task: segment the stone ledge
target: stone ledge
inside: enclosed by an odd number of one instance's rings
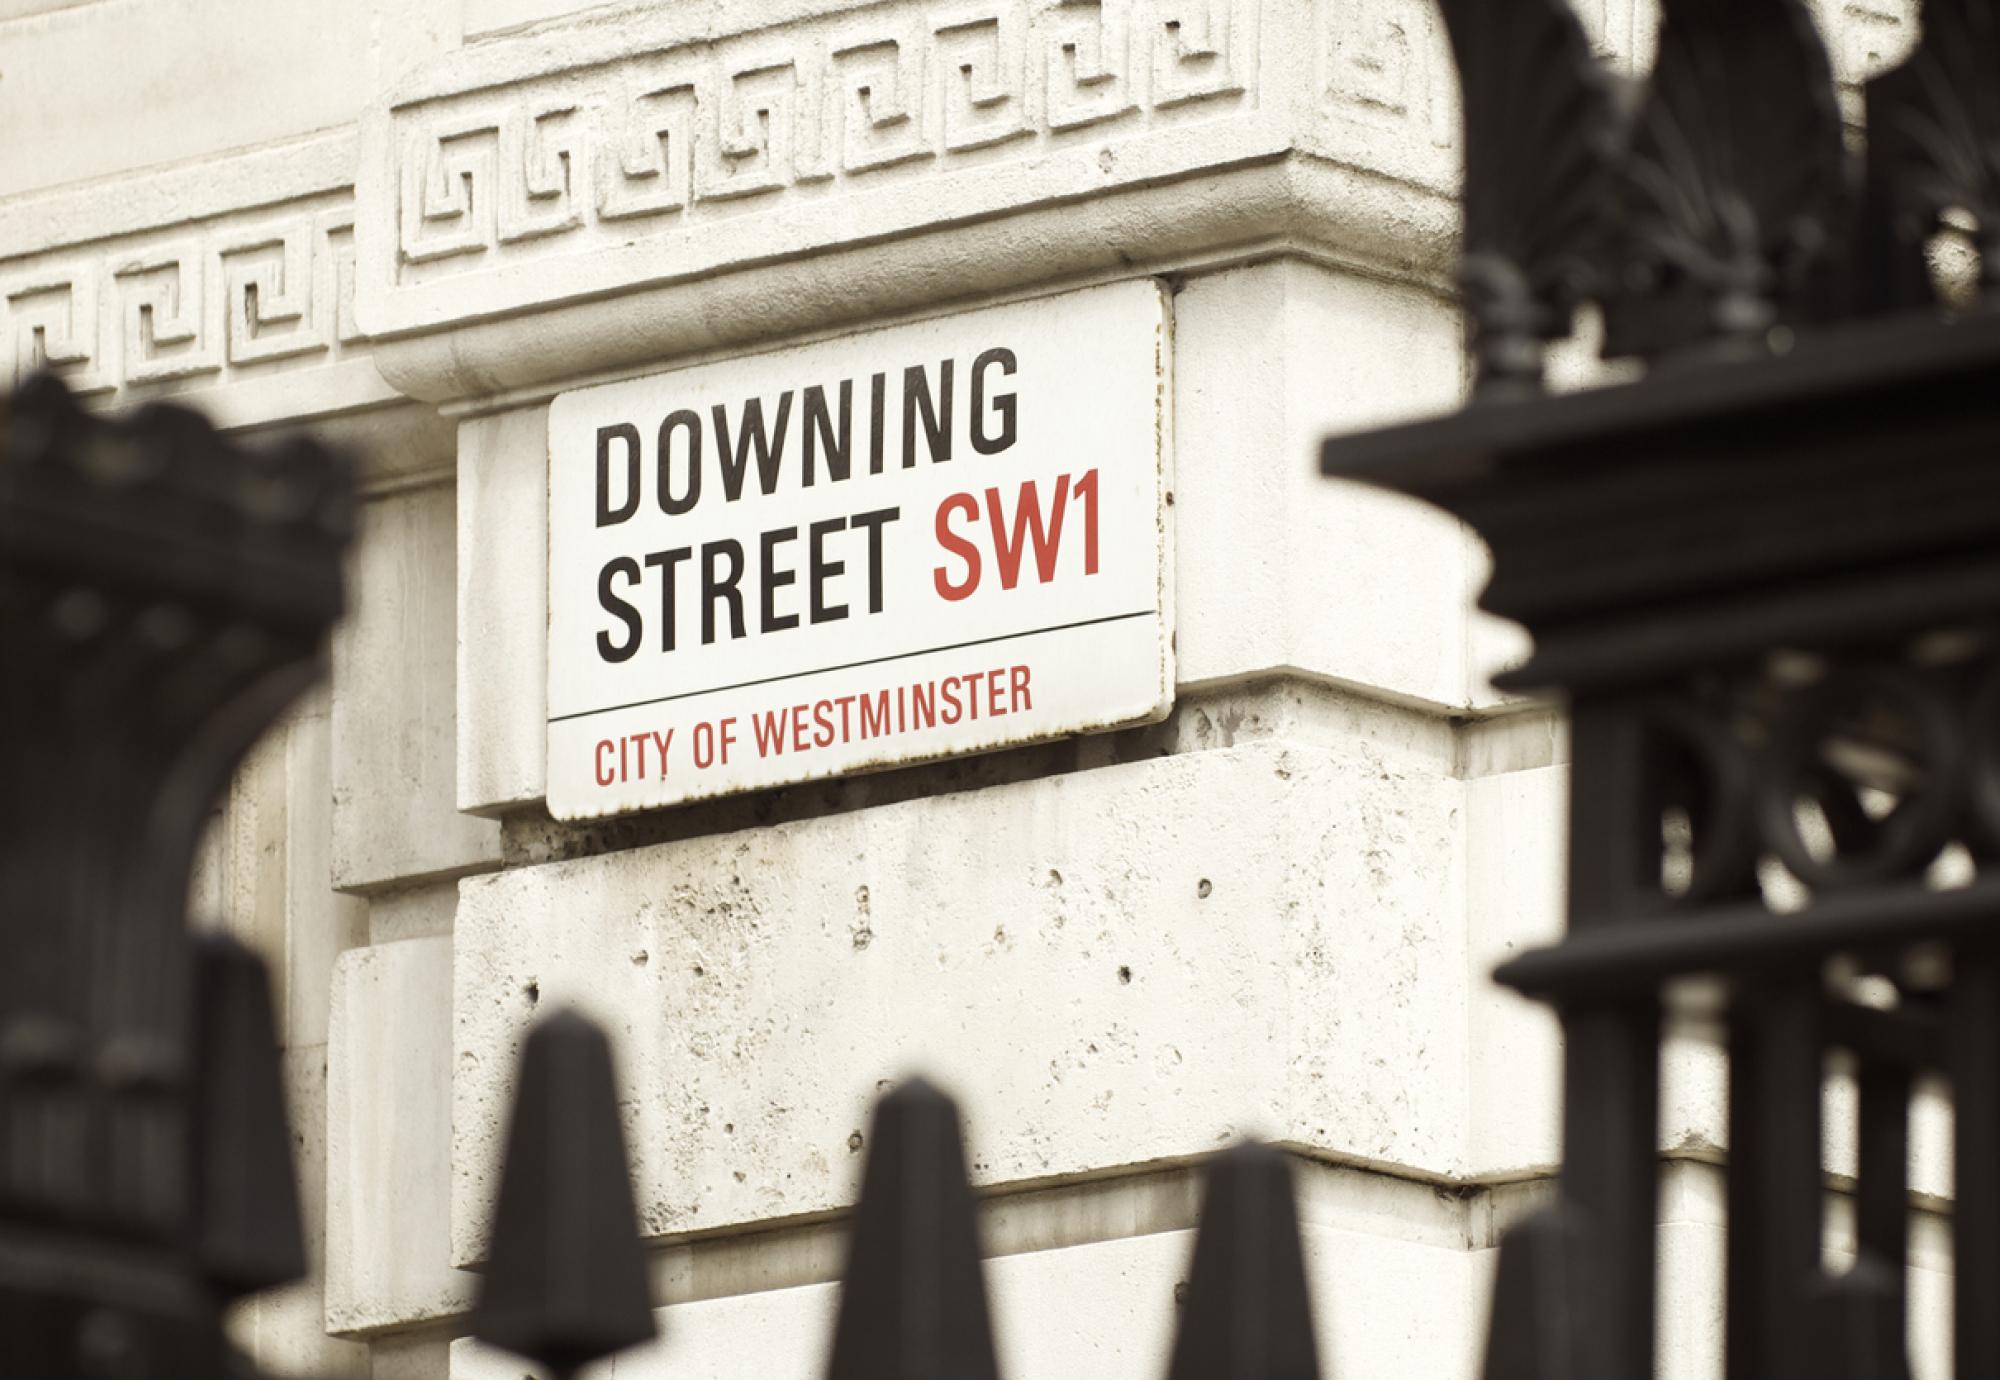
[[[731,31],[714,10],[638,9],[592,15],[464,47],[421,69],[370,112],[363,125],[360,313],[372,333],[397,339],[384,367],[405,391],[441,402],[500,395],[514,406],[582,375],[997,293],[1132,271],[1167,272],[1283,249],[1431,282],[1446,278],[1456,224],[1459,100],[1436,8],[1425,0],[1292,4],[1271,0],[1112,0],[1051,6],[1036,0],[892,0],[878,5],[787,4],[760,11],[763,26]],[[1848,87],[1893,59],[1913,27],[1904,0],[1826,5],[1838,70]],[[1644,61],[1649,0],[1585,0],[1579,11],[1600,53],[1629,75]]]
[[[1379,177],[1296,156],[1275,155],[1258,162],[1208,169],[1193,184],[1151,184],[894,237],[837,242],[689,277],[629,283],[598,297],[497,316],[482,313],[470,297],[464,314],[376,340],[376,360],[387,378],[410,395],[442,403],[474,398],[505,408],[531,405],[576,382],[671,367],[705,353],[760,348],[1023,296],[1146,275],[1184,274],[1290,255],[1359,268],[1373,276],[1417,281],[1435,290],[1446,281],[1453,211],[1449,201]],[[384,326],[364,302],[362,319],[376,332]]]
[[[1160,724],[957,758],[891,771],[810,782],[791,787],[583,824],[564,824],[524,811],[504,819],[503,849],[508,867],[534,866],[776,825],[794,825],[908,802],[1027,784],[1119,766],[1261,743],[1334,744],[1360,736],[1379,737],[1420,758],[1441,777],[1451,775],[1453,725],[1429,708],[1411,707],[1292,672],[1188,691]]]
[[[633,11],[567,30],[559,48],[545,34],[464,49],[416,76],[365,121],[363,186],[372,215],[365,235],[370,329],[396,335],[466,315],[469,284],[482,312],[512,311],[666,276],[712,274],[724,266],[823,247],[829,220],[843,241],[907,233],[920,225],[970,219],[1281,150],[1287,81],[1267,81],[1265,41],[1281,51],[1290,34],[1266,34],[1262,0],[1046,8],[1029,0],[998,0],[945,10],[921,0],[895,0],[719,35],[700,13]]]
[[[1164,1373],[1194,1233],[1183,1230],[1109,1242],[1047,1250],[989,1260],[986,1273],[1001,1373],[1020,1380],[1155,1380]],[[1367,1380],[1419,1375],[1443,1380],[1471,1380],[1476,1373],[1492,1253],[1421,1244],[1309,1224],[1302,1230],[1307,1269],[1315,1284],[1315,1325],[1324,1373]],[[821,1375],[838,1299],[837,1285],[817,1284],[660,1309],[661,1342],[617,1357],[590,1373],[593,1380],[733,1380],[745,1375],[802,1380]],[[518,1365],[467,1340],[453,1344],[450,1380],[518,1380]]]

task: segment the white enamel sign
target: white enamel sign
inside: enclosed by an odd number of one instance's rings
[[[1169,421],[1167,301],[1155,283],[1135,281],[562,394],[550,408],[548,806],[559,819],[586,818],[1152,720],[1167,712],[1173,685],[1165,513]]]

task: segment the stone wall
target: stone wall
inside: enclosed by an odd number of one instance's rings
[[[196,909],[249,935],[274,961],[318,1276],[243,1310],[242,1337],[277,1374],[405,1380],[505,1380],[507,1366],[465,1341],[515,1047],[536,1010],[576,1002],[614,1030],[665,1340],[608,1368],[623,1377],[809,1377],[819,1365],[871,1098],[886,1080],[922,1068],[962,1096],[1008,1375],[1159,1375],[1194,1222],[1199,1157],[1248,1132],[1295,1151],[1326,1354],[1340,1380],[1474,1376],[1496,1235],[1543,1194],[1559,1153],[1554,1023],[1487,984],[1490,966],[1559,927],[1566,739],[1552,711],[1494,695],[1487,676],[1523,652],[1516,633],[1470,612],[1484,552],[1439,515],[1316,477],[1322,434],[1455,405],[1464,384],[1450,278],[1457,105],[1436,19],[1424,0],[783,0],[590,7],[564,1],[0,0],[0,297],[0,384],[50,365],[107,408],[171,395],[242,431],[305,424],[366,449],[368,498],[330,685],[256,752],[214,824]],[[571,827],[544,809],[547,403],[561,389],[1135,276],[1172,293],[1177,705],[1161,725]],[[1723,1119],[1714,1057],[1690,1045],[1670,1054],[1662,1205],[1666,1375],[1716,1374]],[[1822,4],[1848,82],[1893,59],[1911,24],[1901,0]],[[1590,32],[1622,70],[1643,66],[1648,0],[1582,0]],[[1936,1117],[1919,1127],[1920,1206],[1949,1195]],[[1944,1306],[1935,1270],[1917,1278],[1920,1319]]]

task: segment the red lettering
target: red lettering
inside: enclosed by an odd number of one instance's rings
[[[613,784],[617,779],[606,765],[606,753],[614,747],[613,740],[602,740],[596,745],[595,756],[595,774],[596,784],[600,787],[607,787]]]
[[[986,489],[988,513],[994,541],[996,561],[1003,589],[1012,590],[1018,582],[1022,557],[1028,540],[1033,540],[1038,578],[1044,584],[1053,581],[1068,493],[1068,475],[1057,477],[1054,501],[1045,531],[1039,499],[1039,486],[1034,483],[1022,484],[1010,536],[1006,526],[999,489]]]
[[[790,713],[792,729],[792,748],[794,752],[808,751],[807,723],[808,705],[799,704],[792,707]]]
[[[1095,575],[1099,569],[1098,520],[1098,470],[1092,469],[1073,485],[1073,491],[1083,500],[1085,529],[1085,575]]]
[[[875,696],[862,696],[860,702],[860,733],[864,740],[886,734],[889,730],[890,708],[889,691],[883,690]]]
[[[939,685],[939,693],[945,707],[942,714],[943,721],[948,725],[955,725],[964,714],[958,698],[959,677],[946,677]]]
[[[835,738],[835,730],[831,715],[832,705],[830,701],[820,700],[814,706],[813,717],[818,730],[813,740],[814,746],[823,748],[831,745]]]
[[[784,752],[786,745],[781,711],[771,710],[752,716],[753,731],[759,757],[766,757]]]
[[[980,582],[981,564],[979,551],[972,542],[954,533],[950,527],[950,515],[958,511],[976,522],[979,507],[971,494],[957,493],[945,498],[937,511],[935,528],[938,545],[965,562],[966,574],[962,581],[955,582],[948,578],[946,566],[940,565],[934,569],[934,583],[938,594],[947,601],[959,601],[972,594]]]
[[[1018,712],[1032,709],[1029,684],[1030,678],[1030,668],[1024,664],[1011,668],[1010,678],[1014,712]]]

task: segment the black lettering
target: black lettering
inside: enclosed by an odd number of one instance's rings
[[[838,387],[839,417],[837,434],[827,404],[825,389],[818,385],[808,387],[804,393],[802,425],[805,431],[803,454],[803,486],[812,487],[815,482],[815,458],[818,451],[824,448],[827,474],[830,481],[843,481],[849,478],[851,470],[851,424],[852,380],[842,380]]]
[[[636,427],[628,422],[598,428],[596,460],[596,526],[603,527],[624,522],[636,514],[640,501],[640,439]],[[615,439],[625,442],[626,474],[624,503],[614,508],[610,501],[611,444]]]
[[[762,492],[766,497],[774,492],[779,478],[779,466],[794,393],[788,390],[780,396],[774,427],[767,438],[761,399],[754,398],[744,401],[742,427],[734,441],[729,437],[726,408],[722,403],[714,405],[712,412],[718,445],[726,501],[740,500],[753,444],[757,454],[757,468]]]
[[[626,600],[613,592],[612,583],[614,575],[622,575],[628,584],[637,583],[641,577],[639,566],[629,558],[619,557],[608,562],[601,570],[598,585],[601,606],[625,625],[627,636],[623,644],[614,644],[609,631],[600,631],[597,636],[597,646],[602,659],[615,664],[628,660],[637,652],[643,633],[643,623],[635,608]]]
[[[662,629],[662,651],[673,652],[676,644],[676,590],[675,565],[691,556],[692,550],[688,546],[650,553],[644,559],[645,566],[659,569],[662,574],[661,609]]]
[[[778,589],[796,582],[796,571],[789,569],[780,572],[775,568],[774,553],[779,543],[797,539],[798,527],[765,531],[761,537],[761,569],[760,573],[761,631],[768,632],[795,629],[799,624],[799,614],[793,613],[780,616],[775,613],[775,594]]]
[[[921,409],[931,460],[935,462],[950,461],[953,394],[953,362],[947,359],[940,362],[940,381],[938,395],[934,402],[929,386],[927,373],[922,365],[905,368],[903,386],[903,466],[907,469],[916,465],[916,413]]]
[[[883,546],[882,529],[885,524],[899,520],[900,508],[889,508],[854,515],[849,521],[853,528],[866,528],[868,532],[869,574],[869,613],[880,613],[883,608]]]
[[[841,561],[830,561],[825,558],[823,542],[826,536],[845,529],[848,521],[842,517],[811,523],[808,530],[810,577],[809,603],[811,624],[843,620],[850,612],[845,604],[829,605],[824,600],[824,584],[827,579],[844,573],[845,563]]]
[[[744,569],[744,553],[740,543],[731,538],[705,543],[702,550],[703,570],[702,640],[705,646],[715,641],[715,605],[720,600],[727,600],[730,610],[731,638],[740,639],[745,635],[743,603],[739,585]],[[726,579],[717,579],[717,558],[723,556],[729,559],[730,571]]]
[[[678,516],[687,513],[699,500],[701,488],[701,461],[702,439],[699,417],[691,410],[682,409],[672,413],[663,422],[659,431],[658,482],[660,507],[669,516]],[[672,447],[671,435],[676,430],[684,431],[687,438],[687,481],[685,493],[677,499],[673,494],[670,478]]]
[[[872,376],[871,393],[870,474],[879,474],[884,471],[884,442],[886,403],[886,375],[878,372]]]
[[[971,437],[973,448],[982,455],[991,455],[1011,447],[1016,441],[1016,397],[1012,392],[994,395],[992,405],[1000,420],[998,436],[986,433],[986,372],[990,366],[998,365],[1002,373],[1010,377],[1016,372],[1016,358],[1012,351],[1004,348],[994,348],[981,353],[973,362],[971,400],[973,411]]]

